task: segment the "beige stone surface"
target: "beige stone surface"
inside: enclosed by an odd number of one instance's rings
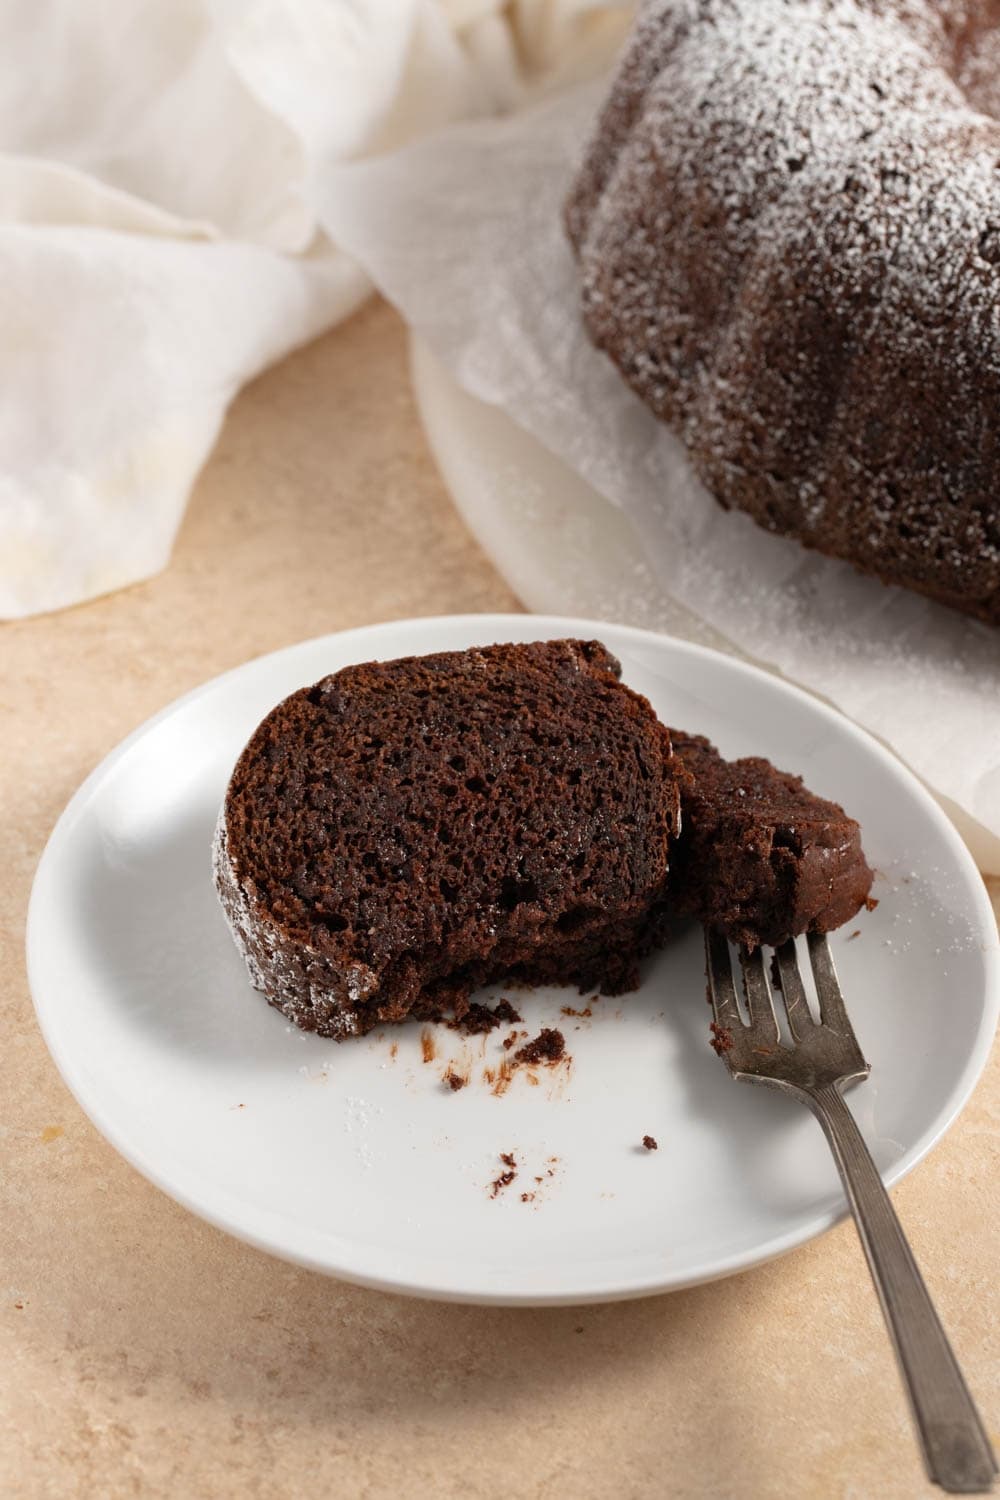
[[[724,1283],[645,1301],[580,1309],[512,1311],[438,1306],[360,1290],[279,1263],[203,1224],[146,1183],[107,1146],[64,1090],[35,1026],[23,968],[22,930],[32,873],[52,823],[81,779],[121,737],[179,693],[252,655],[322,632],[394,616],[518,607],[453,513],[426,450],[408,389],[403,331],[386,307],[374,306],[263,378],[239,398],[185,520],[171,569],[152,582],[61,615],[0,627],[0,933],[3,1042],[0,1070],[0,1494],[13,1497],[391,1497],[779,1497],[824,1496],[910,1500],[928,1494],[873,1293],[850,1224],[780,1261]],[[972,1102],[948,1137],[893,1195],[994,1435],[1000,1424],[1000,1305],[996,1219],[1000,1075],[996,1054]]]

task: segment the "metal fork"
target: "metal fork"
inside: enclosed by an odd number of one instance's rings
[[[727,939],[705,929],[709,993],[715,1016],[713,1045],[728,1064],[732,1077],[782,1088],[810,1106],[822,1127],[835,1158],[888,1326],[911,1405],[929,1478],[950,1493],[988,1493],[998,1466],[984,1428],[877,1169],[841,1091],[870,1074],[850,1023],[826,937],[810,934],[807,945],[820,1006],[820,1023],[812,1018],[792,941],[774,950],[780,987],[769,982],[762,952],[738,951],[749,1024],[741,1019]],[[783,1003],[793,1045],[782,1040],[775,1006]]]

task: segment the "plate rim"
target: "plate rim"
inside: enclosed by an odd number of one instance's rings
[[[164,721],[232,679],[257,667],[330,643],[339,647],[376,640],[383,635],[444,627],[465,632],[482,626],[485,641],[508,624],[520,632],[537,626],[539,639],[573,635],[591,639],[611,631],[619,641],[661,647],[756,678],[844,730],[905,783],[950,849],[967,880],[975,921],[990,937],[979,945],[984,967],[984,1004],[982,1017],[948,1105],[936,1121],[881,1177],[889,1188],[910,1173],[947,1134],[970,1099],[987,1062],[1000,1018],[1000,937],[986,885],[964,840],[929,790],[901,758],[869,732],[821,697],[780,675],[737,656],[657,630],[585,617],[511,612],[471,612],[380,621],[313,636],[247,659],[177,696],[120,740],[85,777],[56,820],[35,870],[29,899],[25,932],[26,971],[36,1019],[53,1063],[77,1104],[108,1144],[148,1181],[197,1217],[252,1247],[287,1262],[370,1289],[438,1301],[477,1305],[542,1306],[582,1305],[662,1294],[706,1283],[762,1265],[814,1239],[848,1216],[847,1202],[758,1244],[754,1250],[718,1256],[693,1275],[670,1276],[667,1264],[656,1274],[581,1291],[542,1293],[457,1287],[428,1278],[372,1274],[355,1265],[334,1264],[242,1225],[167,1178],[145,1151],[131,1144],[88,1087],[86,1069],[62,1046],[54,1016],[41,994],[39,950],[45,902],[62,852],[86,806],[132,747]]]

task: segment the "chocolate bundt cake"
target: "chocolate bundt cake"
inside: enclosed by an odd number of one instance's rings
[[[669,737],[646,700],[619,682],[619,664],[599,642],[566,641],[509,645],[348,667],[279,703],[253,734],[233,772],[216,834],[215,872],[220,898],[255,985],[298,1026],[336,1037],[365,1032],[381,1023],[452,1007],[460,1017],[474,987],[506,976],[532,983],[567,983],[617,993],[637,985],[637,960],[665,936],[669,846],[678,829],[678,785]]]
[[[992,0],[646,0],[567,206],[567,227],[580,264],[583,314],[589,333],[639,395],[683,440],[700,479],[723,506],[743,509],[762,526],[996,625],[1000,620],[1000,7]]]
[[[671,730],[672,744],[682,770],[682,827],[672,855],[670,891],[672,909],[724,932],[735,943],[778,945],[801,932],[829,932],[852,918],[869,897],[873,876],[862,850],[859,825],[840,806],[809,793],[800,778],[779,771],[762,758],[725,761],[707,739]]]

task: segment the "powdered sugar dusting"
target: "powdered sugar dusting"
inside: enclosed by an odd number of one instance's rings
[[[344,976],[330,975],[324,983],[308,976],[318,955],[290,943],[273,924],[254,895],[251,882],[241,882],[229,854],[224,804],[216,825],[212,851],[214,881],[234,940],[245,962],[253,986],[267,996],[269,1002],[301,1028],[339,1039],[359,1033],[358,1019],[350,1008],[374,988],[375,977],[361,965],[352,965]]]
[[[1000,91],[991,63],[998,56],[998,25],[971,14],[967,4],[861,0],[659,0],[645,6],[567,209],[568,228],[581,257],[584,314],[592,335],[646,402],[682,436],[700,476],[723,505],[742,507],[762,524],[995,622],[1000,620],[1000,436],[995,417],[1000,396],[1000,126],[993,117]]]

